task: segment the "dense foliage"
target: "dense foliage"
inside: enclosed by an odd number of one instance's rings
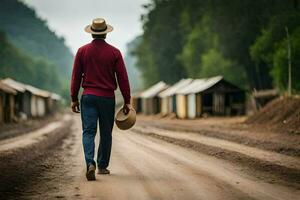
[[[52,31],[48,27],[45,21],[37,17],[35,11],[27,6],[23,3],[17,0],[0,0],[0,31],[6,34],[1,33],[0,57],[0,78],[9,76],[18,80],[46,89],[57,92],[64,95],[64,97],[68,98],[68,84],[73,61],[73,56],[70,50],[64,43],[64,39],[58,36]]]
[[[150,85],[159,80],[163,80],[169,83],[173,83],[184,77],[190,77],[194,78],[221,75],[244,88],[251,89],[264,89],[276,87],[285,90],[287,86],[287,43],[286,26],[290,33],[290,37],[292,56],[292,88],[296,91],[300,91],[300,12],[298,0],[288,0],[284,1],[278,0],[191,0],[152,0],[150,4],[145,5],[146,13],[142,18],[144,32],[142,36],[138,37],[139,44],[132,53],[138,57],[138,66],[142,73],[146,86]]]

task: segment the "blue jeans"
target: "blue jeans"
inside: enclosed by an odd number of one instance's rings
[[[97,159],[97,164],[99,168],[107,168],[109,164],[112,142],[112,131],[114,122],[115,106],[115,97],[102,97],[91,95],[83,95],[81,98],[81,113],[83,132],[83,136],[82,138],[86,163],[87,167],[92,164],[96,166],[94,159],[95,143],[95,137],[97,130],[97,124],[99,119],[100,135],[100,142],[98,150]]]

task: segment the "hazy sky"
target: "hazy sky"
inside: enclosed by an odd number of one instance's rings
[[[93,18],[102,17],[106,19],[107,23],[112,25],[114,27],[114,31],[108,34],[107,41],[119,48],[122,52],[124,54],[126,50],[126,44],[138,35],[142,33],[142,29],[140,21],[140,17],[145,11],[141,6],[149,1],[147,0],[22,0],[25,2],[31,7],[35,8],[37,13],[41,18],[46,19],[51,30],[54,30],[57,34],[62,36],[66,39],[66,43],[72,50],[74,52],[81,46],[91,40],[91,36],[83,30],[86,25],[90,24]]]

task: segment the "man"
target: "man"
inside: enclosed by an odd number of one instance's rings
[[[78,49],[75,59],[73,69],[71,80],[71,94],[72,102],[71,107],[73,112],[79,113],[81,109],[81,115],[83,131],[83,138],[82,138],[87,169],[86,176],[87,180],[95,180],[96,163],[94,160],[94,153],[95,145],[94,141],[97,130],[97,123],[99,118],[100,134],[100,142],[98,150],[97,158],[98,174],[109,174],[110,172],[107,168],[109,164],[112,141],[112,131],[114,122],[115,106],[115,102],[114,91],[117,87],[117,81],[124,100],[123,113],[128,114],[130,107],[130,88],[127,73],[120,50],[105,42],[106,34],[112,31],[113,27],[108,24],[101,17],[93,20],[91,25],[86,26],[85,31],[91,34],[94,40]],[[81,84],[83,88],[83,94],[81,99],[80,110],[79,107],[78,94]]]

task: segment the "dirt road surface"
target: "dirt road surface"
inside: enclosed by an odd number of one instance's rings
[[[8,192],[1,191],[4,198],[9,199],[99,199],[103,200],[124,199],[132,200],[137,199],[188,199],[219,200],[230,199],[244,200],[248,199],[277,200],[293,200],[299,199],[300,191],[297,186],[291,186],[275,180],[274,181],[256,176],[255,170],[250,173],[243,166],[229,160],[215,157],[157,137],[153,137],[134,131],[120,131],[115,127],[113,134],[113,146],[110,167],[111,175],[96,175],[97,181],[87,182],[84,175],[85,170],[81,139],[81,122],[79,116],[73,116],[71,128],[68,135],[62,140],[60,145],[51,145],[43,155],[43,159],[35,159],[38,164],[34,165],[37,169],[33,176],[30,172],[17,176],[27,176],[29,180],[21,180],[25,183],[21,187],[16,185]],[[241,154],[252,154],[247,156],[258,157],[257,159],[265,160],[281,167],[292,168],[298,172],[299,168],[299,158],[266,151],[219,140],[192,135],[188,138],[197,142],[212,145],[216,148],[221,148],[223,144],[225,149],[240,151]],[[137,127],[137,129],[144,129],[145,132],[150,131],[163,136],[183,140],[187,139],[188,135],[184,134],[173,134],[169,131],[163,131],[153,127]],[[1,156],[10,154],[6,152],[13,147],[5,144],[0,150]],[[16,175],[9,170],[11,180]],[[48,130],[60,125],[54,123]],[[29,145],[31,140],[27,140],[25,144]],[[21,170],[25,166],[17,166],[21,168],[14,170]],[[23,144],[13,141],[19,146]],[[0,167],[4,165],[1,159]]]

